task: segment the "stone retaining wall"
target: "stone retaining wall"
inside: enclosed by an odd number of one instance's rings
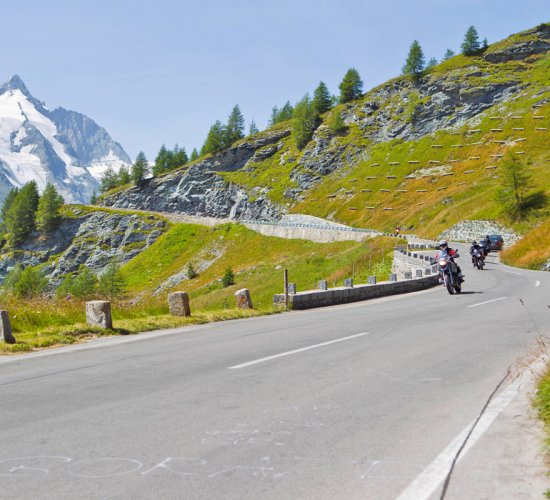
[[[423,290],[438,285],[438,275],[432,275],[419,278],[415,278],[407,280],[391,282],[383,282],[373,285],[364,284],[355,286],[353,288],[343,287],[332,288],[325,291],[317,290],[301,292],[293,295],[289,295],[289,308],[298,310],[342,304],[366,300],[374,298],[417,291]],[[274,305],[285,305],[285,298],[284,294],[275,294],[274,299]]]

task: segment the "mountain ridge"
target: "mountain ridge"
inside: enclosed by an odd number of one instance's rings
[[[0,86],[0,199],[4,198],[11,187],[20,187],[30,180],[35,180],[41,190],[48,182],[52,182],[68,202],[87,202],[94,191],[98,191],[101,175],[108,166],[113,166],[115,170],[124,165],[128,165],[132,162],[119,143],[113,141],[105,129],[83,114],[59,107],[51,112],[43,102],[35,98],[18,75],[14,75],[6,82]]]

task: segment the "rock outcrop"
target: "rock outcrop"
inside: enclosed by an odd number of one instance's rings
[[[56,288],[67,274],[76,272],[80,266],[84,265],[99,275],[112,260],[121,264],[126,263],[153,243],[166,230],[166,222],[158,217],[132,214],[113,213],[99,210],[88,212],[73,208],[74,218],[65,218],[57,229],[46,237],[35,232],[18,250],[9,252],[4,251],[0,257],[0,282],[2,282],[9,271],[18,263],[24,267],[44,264],[43,271],[48,278],[51,290]]]

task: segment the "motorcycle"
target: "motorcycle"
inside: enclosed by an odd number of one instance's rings
[[[446,252],[440,254],[438,258],[438,266],[440,278],[440,281],[445,287],[450,295],[461,292],[461,277],[459,276],[458,267],[449,254]],[[455,257],[459,257],[457,253]]]
[[[484,254],[483,249],[479,247],[480,248],[475,248],[471,251],[473,267],[479,269],[477,270],[482,270],[484,266]]]

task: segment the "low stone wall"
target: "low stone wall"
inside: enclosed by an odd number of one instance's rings
[[[339,287],[326,290],[317,290],[301,292],[293,295],[289,295],[289,308],[298,310],[328,306],[367,300],[369,299],[423,290],[438,285],[438,275],[431,275],[420,278],[415,278],[407,280],[390,282],[383,282],[373,285],[364,284],[355,286],[351,288],[347,287]],[[285,305],[285,298],[284,294],[276,294],[274,297],[274,305]]]

